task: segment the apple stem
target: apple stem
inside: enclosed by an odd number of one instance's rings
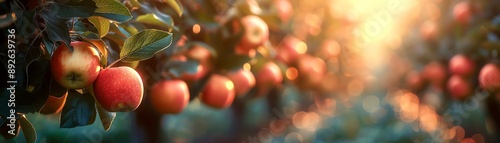
[[[121,58],[117,60],[107,66],[106,68],[110,68],[111,67],[118,62],[122,60],[122,58]]]

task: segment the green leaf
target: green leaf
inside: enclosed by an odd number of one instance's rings
[[[151,13],[149,14],[142,15],[138,17],[137,17],[136,21],[144,24],[148,24],[160,27],[162,27],[166,26],[170,28],[173,28],[173,22],[171,17],[167,15],[165,15],[164,13],[163,18],[161,18],[155,14]]]
[[[25,116],[21,116],[19,123],[20,121],[21,128],[24,134],[26,142],[29,143],[35,143],[37,139],[37,135],[34,127],[33,126]]]
[[[100,119],[104,129],[107,131],[109,130],[113,122],[115,117],[116,117],[116,112],[109,112],[105,110],[97,103],[96,107],[99,114]]]
[[[47,36],[47,33],[43,33],[43,44],[44,44],[47,51],[48,54],[49,52],[50,56],[55,49],[55,42],[51,41],[49,38],[49,36]]]
[[[15,13],[10,13],[8,14],[0,15],[0,28],[3,28],[8,26],[15,22]]]
[[[183,9],[181,3],[176,0],[162,0],[165,2],[180,16],[182,16],[183,12]]]
[[[95,10],[94,15],[103,17],[119,22],[125,22],[131,19],[132,17],[131,13],[130,12],[127,8],[126,6],[119,2],[114,0],[93,0],[95,1],[98,8]]]
[[[120,50],[122,48],[124,43],[126,39],[116,34],[109,34],[105,36],[104,39],[107,39],[112,42],[118,45]]]
[[[16,20],[15,18],[16,33],[16,37],[27,39],[29,39],[32,35],[37,29],[36,22],[34,22],[35,16],[35,11],[30,11],[24,10],[24,9],[20,3],[16,2],[12,2],[11,5],[11,10],[16,13],[15,14]],[[29,40],[25,40],[25,44],[29,42]]]
[[[115,34],[120,36],[124,38],[127,38],[131,36],[131,34],[126,31],[128,30],[123,29],[120,24],[119,26],[117,23],[113,22],[112,24],[111,22],[109,29],[109,33],[107,34]]]
[[[133,35],[138,33],[140,32],[135,26],[131,24],[126,24],[128,25],[120,25],[120,27],[121,27],[129,33]]]
[[[186,60],[188,61],[179,61],[171,60],[166,63],[165,66],[168,72],[175,76],[175,77],[179,77],[184,73],[188,73],[192,74],[198,71],[199,62],[195,60],[191,59]]]
[[[97,35],[100,35],[96,33],[91,31],[86,31],[84,32],[80,32],[81,35],[87,38],[92,39],[98,39],[101,38]]]
[[[63,128],[71,128],[79,126],[84,126],[88,124],[91,119],[93,112],[95,112],[95,103],[94,99],[90,93],[81,94],[78,92],[74,90],[69,90],[69,91],[66,103],[63,108],[63,110],[60,116],[60,127]]]
[[[65,19],[58,17],[58,13],[50,9],[46,8],[41,10],[41,14],[40,15],[45,22],[46,28],[46,33],[48,37],[49,40],[53,42],[60,41],[64,42],[65,43],[67,47],[71,47],[70,45],[71,39],[69,33],[69,29],[67,25],[66,24],[67,19]]]
[[[97,29],[99,33],[100,38],[104,37],[108,32],[110,27],[110,23],[109,20],[98,16],[92,16],[88,18],[89,22],[91,22]]]
[[[125,41],[124,46],[120,52],[120,59],[125,62],[138,61],[145,60],[150,58],[156,53],[165,49],[169,47],[172,41],[172,34],[168,32],[163,31],[154,29],[148,29],[141,32],[137,34],[132,36]]]
[[[64,3],[54,3],[50,4],[49,8],[53,10],[57,13],[59,17],[64,18],[68,18],[79,17],[86,18],[92,15],[95,10],[97,9],[96,4],[94,1],[90,0],[79,0],[77,1],[71,1]]]

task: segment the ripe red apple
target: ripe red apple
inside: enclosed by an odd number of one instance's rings
[[[460,2],[454,7],[453,11],[453,15],[456,21],[457,21],[462,24],[467,24],[469,21],[472,15],[472,12],[470,4],[467,2]]]
[[[278,15],[282,22],[288,22],[293,15],[293,7],[291,3],[287,0],[274,0],[274,5],[277,11]]]
[[[213,74],[207,82],[203,90],[202,91],[201,100],[207,105],[214,108],[221,109],[229,107],[232,103],[235,97],[234,85],[232,81],[228,78],[224,76],[216,74]]]
[[[167,81],[162,81],[152,86],[151,93],[151,101],[153,108],[161,114],[176,114],[182,112],[184,108],[188,105],[190,96],[189,95],[189,90],[187,85],[184,81],[180,80],[165,80]]]
[[[276,48],[277,55],[276,56],[277,60],[283,62],[288,65],[292,64],[299,56],[307,52],[307,46],[304,42],[297,38],[293,36],[286,36]]]
[[[68,93],[67,91],[62,97],[49,96],[45,104],[40,111],[41,114],[56,114],[62,111],[63,108],[65,104]]]
[[[319,86],[319,85],[323,79],[325,74],[327,71],[325,62],[321,59],[317,57],[306,54],[301,56],[300,56],[295,64],[296,67],[298,72],[298,76],[296,82],[299,87],[305,89],[311,89]]]
[[[489,64],[488,64],[483,67],[482,68],[479,74],[479,79],[480,85],[483,89],[492,90],[499,90],[500,88],[500,67],[492,63],[491,63]]]
[[[55,80],[62,86],[66,88],[75,89],[79,89],[87,87],[91,85],[97,77],[101,68],[100,65],[100,58],[97,50],[90,44],[84,42],[76,41],[70,43],[73,48],[73,52],[70,51],[68,47],[63,44],[56,49],[52,56],[51,61],[51,66],[52,74]]]
[[[235,51],[239,54],[246,54],[260,46],[264,45],[269,39],[269,29],[266,23],[260,18],[254,15],[248,15],[250,16],[246,16],[241,19],[242,26],[244,30],[243,36],[241,38],[240,42],[236,47]]]
[[[469,76],[473,74],[475,69],[475,63],[469,58],[464,55],[460,54],[458,55],[456,55],[451,58],[449,63],[449,67],[451,74],[454,74],[466,77],[467,76]]]
[[[93,85],[93,92],[96,99],[105,110],[112,112],[126,112],[135,110],[140,104],[142,100],[143,96],[143,85],[142,80],[139,74],[133,69],[129,67],[112,67],[101,70],[98,76]]]
[[[266,93],[273,87],[279,84],[283,81],[283,75],[279,66],[272,62],[267,62],[259,69],[256,75],[256,85],[259,89],[257,94],[260,95],[262,95]]]
[[[446,79],[447,74],[446,67],[440,63],[435,61],[430,63],[425,66],[422,75],[425,80],[430,82],[433,86],[438,88],[439,89],[443,88],[441,87],[444,83]]]
[[[199,64],[195,73],[183,73],[180,78],[181,79],[189,83],[198,81],[199,80],[205,76],[212,68],[212,62],[213,56],[211,52],[206,48],[201,46],[202,45],[193,45],[191,48],[184,53],[183,54],[172,57],[172,60],[185,61],[187,61],[187,57],[188,58],[195,60],[199,62]]]
[[[186,51],[186,57],[199,61],[202,63],[211,62],[212,57],[213,58],[212,54],[207,48],[203,47],[200,45],[195,45],[190,48],[190,49]]]
[[[447,87],[448,91],[451,95],[453,97],[457,99],[463,99],[472,94],[473,90],[471,84],[462,77],[458,75],[454,75],[448,80]]]
[[[234,72],[232,72],[227,74],[227,77],[233,82],[236,95],[243,95],[247,93],[250,89],[254,87],[256,83],[255,78],[252,72],[247,70],[242,69]]]

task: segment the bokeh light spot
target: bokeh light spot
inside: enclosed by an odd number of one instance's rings
[[[303,112],[305,111],[302,111],[295,113],[292,118],[292,122],[295,127],[299,129],[303,129],[307,127],[309,125],[310,121],[308,114],[309,113]]]
[[[201,30],[201,28],[199,24],[196,24],[192,27],[193,33],[198,34]]]
[[[298,76],[298,70],[295,68],[293,67],[291,67],[287,69],[285,75],[286,73],[286,77],[290,80],[293,80],[297,78]]]
[[[369,112],[370,113],[374,113],[379,110],[380,104],[380,100],[377,96],[371,95],[364,98],[366,99],[363,100],[363,104],[362,104],[365,111]]]

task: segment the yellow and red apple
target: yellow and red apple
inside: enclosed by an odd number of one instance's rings
[[[73,89],[81,89],[90,86],[94,81],[97,77],[101,69],[100,64],[100,57],[98,51],[90,44],[84,42],[76,41],[71,43],[72,48],[73,46],[73,51],[69,51],[71,50],[63,44],[56,49],[51,58],[51,64],[50,62],[53,77],[57,83],[66,88]]]

